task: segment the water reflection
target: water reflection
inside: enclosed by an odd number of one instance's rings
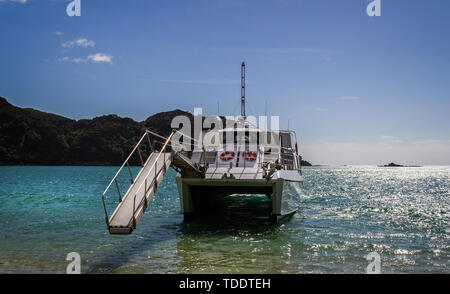
[[[225,198],[223,208],[201,216],[195,220],[181,225],[182,236],[177,243],[178,268],[187,273],[234,273],[277,272],[277,267],[286,268],[286,264],[289,260],[291,247],[283,231],[284,222],[288,221],[290,217],[285,218],[277,224],[273,224],[268,217],[271,210],[271,200],[264,196],[230,196]]]

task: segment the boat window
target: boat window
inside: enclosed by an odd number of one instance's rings
[[[282,147],[285,148],[292,148],[291,139],[290,133],[280,133]]]
[[[235,144],[240,143],[244,143],[245,141],[245,144],[253,143],[255,142],[250,142],[256,139],[256,144],[259,144],[260,136],[261,135],[257,132],[251,134],[248,131],[244,134],[241,132],[234,131],[231,137],[233,138],[233,143]],[[227,133],[221,133],[220,136],[221,136],[221,140],[223,144],[226,144]],[[230,136],[229,132],[227,136]]]

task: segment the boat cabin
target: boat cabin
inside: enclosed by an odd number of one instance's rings
[[[262,130],[255,128],[228,128],[217,131],[207,131],[203,133],[204,143],[202,147],[196,146],[190,156],[193,163],[207,167],[213,166],[220,167],[231,167],[262,168],[263,165],[274,164],[279,165],[279,169],[292,170],[299,170],[301,158],[298,154],[296,135],[294,131],[287,130],[273,131]]]

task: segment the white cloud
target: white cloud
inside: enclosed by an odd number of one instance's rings
[[[97,53],[93,55],[89,55],[86,59],[95,63],[107,63],[112,64],[112,62],[113,56],[108,55],[101,53]]]
[[[0,0],[0,2],[14,2],[21,3],[23,4],[27,2],[27,0]]]
[[[55,61],[60,62],[70,62],[68,61],[76,63],[86,62],[86,59],[80,58],[71,58],[67,56],[63,56],[65,57],[60,58]]]
[[[113,56],[102,53],[97,53],[95,54],[89,55],[85,58],[79,57],[74,58],[66,56],[56,59],[57,62],[66,62],[70,61],[78,64],[87,62],[100,63],[107,63],[112,64]],[[77,38],[79,39],[74,39],[70,41],[64,42],[60,45],[64,48],[81,47],[86,48],[91,47],[95,47],[95,42],[86,38]],[[61,36],[63,32],[57,31],[53,34]]]
[[[81,58],[79,57],[75,58],[71,58],[67,56],[65,56],[56,60],[58,62],[69,62],[69,61],[77,64],[84,63],[90,61],[96,63],[107,63],[112,64],[112,62],[113,56],[107,55],[102,53],[98,53],[96,54],[87,56],[86,58]]]
[[[95,47],[95,42],[91,40],[89,40],[85,38],[80,38],[78,39],[77,39],[65,42],[61,44],[63,48],[71,48],[74,46],[82,47],[84,48],[91,47]]]
[[[70,60],[70,58],[66,56],[61,58],[60,58],[56,61],[61,62],[65,62]]]

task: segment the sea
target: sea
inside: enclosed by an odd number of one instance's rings
[[[323,166],[302,168],[304,183],[298,212],[273,224],[269,221],[267,213],[270,203],[267,197],[258,195],[228,196],[222,209],[204,215],[190,222],[183,222],[175,179],[176,171],[169,170],[137,228],[131,235],[110,235],[107,230],[101,195],[119,167],[95,167],[1,166],[0,173],[0,273],[66,273],[72,260],[69,254],[76,251],[80,258],[81,273],[340,273],[363,274],[374,269],[374,261],[380,273],[450,273],[449,255],[450,247],[449,209],[450,205],[450,166],[436,166],[387,168],[372,166]],[[112,188],[106,196],[107,212],[111,214],[118,202],[118,193]],[[129,175],[120,176],[120,188],[123,192],[129,184]],[[138,170],[134,167],[132,171],[135,175]]]

